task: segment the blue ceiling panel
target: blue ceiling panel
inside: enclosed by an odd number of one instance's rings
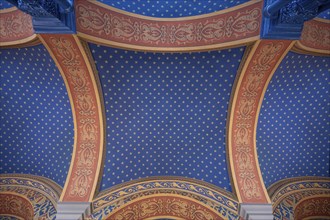
[[[13,5],[4,0],[0,0],[0,10],[3,9],[9,8],[13,7]]]
[[[320,18],[327,19],[330,19],[330,9],[327,10],[317,16]]]
[[[1,73],[1,82],[0,86],[1,98],[1,102],[0,113],[1,117],[0,134],[0,173],[21,173],[39,175],[52,179],[63,187],[70,164],[73,147],[73,122],[70,104],[66,89],[62,78],[52,59],[43,45],[37,46],[19,49],[4,49],[0,50],[1,63],[0,67]]]
[[[226,123],[228,104],[232,87],[239,64],[244,52],[244,47],[220,51],[193,53],[157,53],[135,52],[109,48],[90,44],[91,49],[99,72],[104,96],[106,113],[106,153],[104,171],[101,188],[102,190],[123,182],[144,177],[157,176],[179,176],[200,179],[231,191],[230,181],[227,168],[225,145]]]
[[[329,93],[330,89],[329,70],[330,58],[296,54],[291,51],[284,59],[275,73],[270,83],[265,96],[260,113],[257,131],[257,146],[260,165],[264,180],[267,187],[275,182],[285,178],[303,176],[329,176],[329,157],[330,153],[329,140],[329,125],[330,119],[329,112],[330,100]]]
[[[180,17],[191,16],[210,13],[213,12],[228,8],[247,2],[248,0],[191,0],[138,0],[134,1],[124,0],[98,0],[103,3],[119,9],[138,14],[155,17]]]

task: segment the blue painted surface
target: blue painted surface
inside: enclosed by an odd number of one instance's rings
[[[329,113],[330,99],[329,94],[330,88],[329,71],[330,57],[324,57],[306,56],[290,52],[284,59],[275,73],[270,83],[265,96],[260,113],[257,131],[257,146],[260,166],[266,186],[285,178],[303,176],[329,176],[329,157],[330,153],[329,140],[329,125],[330,119]]]
[[[63,187],[70,164],[73,147],[73,120],[69,100],[63,80],[51,57],[43,45],[37,46],[19,49],[6,49],[0,50],[1,63],[0,67],[1,71],[1,104],[0,113],[1,117],[0,134],[0,173],[21,173],[38,175],[50,178]]]
[[[14,6],[13,5],[4,0],[0,0],[0,10],[3,9],[9,8]]]
[[[197,15],[209,13],[232,7],[244,3],[249,0],[193,0],[139,0],[132,1],[112,0],[98,0],[101,2],[119,9],[138,14],[155,17],[180,17]]]
[[[225,142],[226,124],[228,104],[233,83],[244,49],[238,48],[228,50],[209,52],[178,54],[163,54],[135,52],[98,46],[90,45],[100,76],[104,96],[106,112],[106,155],[101,190],[129,180],[152,176],[180,176],[200,179],[231,191],[226,161]]]
[[[319,18],[328,19],[330,19],[330,9],[327,10],[318,15]]]

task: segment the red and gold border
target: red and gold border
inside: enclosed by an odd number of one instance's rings
[[[304,23],[304,25],[302,33],[301,38],[296,44],[294,49],[298,51],[296,52],[312,53],[321,54],[330,55],[330,21],[326,19],[323,19],[317,18],[310,21]]]
[[[9,192],[5,192],[7,193],[0,193],[0,217],[3,216],[13,216],[19,219],[21,219],[32,220],[34,216],[34,211],[33,207],[31,203],[28,199],[21,195],[15,193]]]
[[[30,42],[35,41],[37,38],[36,33],[35,35],[32,23],[32,19],[30,15],[24,13],[17,9],[18,8],[13,7],[8,9],[0,10],[0,47],[9,46],[16,46],[22,44],[26,44]]]
[[[211,209],[207,207],[203,204],[183,196],[177,195],[167,195],[162,195],[146,196],[142,198],[128,204],[109,214],[106,219],[111,220],[115,220],[134,219],[139,220],[159,218],[163,217],[179,219],[198,219],[219,220],[223,219],[216,213]]]
[[[241,73],[237,76],[236,85],[233,90],[228,127],[228,154],[230,165],[233,184],[239,201],[245,203],[270,203],[269,197],[264,185],[259,166],[256,149],[256,130],[259,112],[266,89],[272,76],[280,62],[291,48],[294,42],[283,40],[263,40],[257,42],[250,51],[245,62],[242,67]]]
[[[59,69],[66,85],[73,113],[75,133],[74,149],[70,168],[66,183],[60,199],[62,201],[82,201],[80,202],[92,201],[96,190],[102,161],[104,138],[103,114],[101,100],[100,90],[96,76],[82,44],[76,35],[40,35],[41,40],[53,58]]]
[[[330,196],[328,195],[317,195],[319,196],[314,196],[308,197],[300,201],[296,205],[294,211],[294,216],[295,220],[305,219],[307,218],[314,217],[320,217],[324,218],[325,219],[330,219]],[[325,218],[324,217],[328,216]]]
[[[133,14],[119,10],[95,1],[85,0],[77,0],[75,5],[77,29],[79,36],[96,43],[128,49],[156,51],[185,51],[215,49],[236,46],[249,43],[259,39],[260,26],[261,22],[262,1],[258,0],[249,2],[232,8],[209,14],[182,18],[155,18]]]

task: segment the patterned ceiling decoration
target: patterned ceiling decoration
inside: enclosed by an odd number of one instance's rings
[[[5,9],[13,7],[13,5],[4,0],[0,0],[0,10],[3,9]]]
[[[234,7],[229,10],[221,11],[206,16],[192,17],[183,19],[169,18],[165,19],[148,17],[143,17],[133,14],[129,14],[104,5],[94,1],[77,0],[75,5],[78,35],[92,42],[123,48],[156,51],[185,51],[213,49],[233,47],[242,44],[247,44],[259,38],[261,14],[262,1],[258,0],[248,2],[238,7]]]
[[[19,219],[29,219],[27,220],[33,219],[34,215],[34,212],[33,207],[29,200],[19,194],[11,193],[0,193],[0,219],[8,219],[5,217],[10,216],[14,216],[18,218]]]
[[[205,14],[218,11],[238,5],[248,1],[249,0],[224,0],[220,1],[216,0],[168,0],[164,1],[160,0],[143,0],[131,1],[109,0],[98,0],[103,3],[125,11],[148,16],[157,17],[179,17],[192,16],[196,15]]]
[[[0,67],[1,71],[1,104],[0,113],[1,117],[0,136],[0,173],[20,173],[31,174],[48,177],[63,186],[66,178],[70,163],[73,146],[73,120],[69,101],[65,86],[59,72],[44,46],[43,45],[19,49],[0,49],[1,63]]]
[[[47,48],[60,70],[66,85],[71,103],[74,120],[75,136],[74,149],[74,153],[72,157],[72,161],[66,183],[61,197],[61,201],[68,202],[91,202],[94,196],[98,183],[100,171],[102,166],[104,135],[103,110],[101,102],[103,101],[99,86],[98,78],[96,78],[96,70],[93,64],[91,55],[87,43],[80,41],[76,35],[60,34],[53,35],[51,34],[43,34],[38,36],[42,42]]]
[[[314,19],[304,23],[303,31],[302,31],[300,40],[296,43],[295,48],[296,51],[300,53],[306,53],[307,50],[309,54],[315,54],[319,55],[321,54],[330,55],[330,20],[319,19],[315,18],[317,19]]]
[[[15,7],[4,10],[0,10],[0,46],[9,46],[23,44],[26,46],[29,46],[25,43],[29,42],[31,46],[32,45],[36,45],[37,37],[34,33],[31,16],[22,12]]]
[[[4,194],[19,195],[29,201],[33,208],[33,219],[55,219],[56,211],[56,204],[59,198],[61,191],[61,187],[54,182],[46,178],[36,176],[28,175],[14,175],[16,174],[6,175],[2,174],[0,177],[0,194]],[[25,218],[27,217],[28,213],[25,213]],[[5,204],[9,205],[9,201]],[[11,209],[10,205],[7,209]],[[12,200],[14,198],[7,198]],[[0,207],[4,208],[6,207],[0,206]],[[31,217],[27,219],[32,219]]]
[[[329,202],[330,186],[330,178],[302,177],[304,178],[291,178],[280,181],[274,184],[268,189],[273,205],[274,220],[293,219],[298,220],[306,218],[301,218],[298,216],[318,216],[318,214],[326,213],[330,213],[329,205],[328,200]],[[320,210],[324,205],[327,208],[324,210]],[[305,206],[307,209],[300,209]],[[324,197],[328,199],[324,202]]]
[[[330,158],[329,139],[329,105],[330,101],[329,90],[329,68],[330,58],[304,55],[297,54],[291,51],[284,59],[274,75],[267,90],[260,113],[258,124],[257,140],[258,154],[260,166],[266,186],[285,178],[301,176],[329,176],[329,164]]]
[[[125,212],[137,202],[141,205],[141,199],[149,198],[149,202],[145,203],[152,206],[140,206],[141,209],[147,208],[151,215],[156,215],[156,212],[162,211],[158,209],[151,210],[147,207],[154,207],[152,200],[156,200],[163,208],[163,206],[174,214],[182,215],[182,212],[179,213],[171,208],[174,208],[168,203],[161,200],[158,202],[158,196],[163,196],[167,197],[169,201],[177,200],[179,197],[190,201],[190,203],[199,203],[199,206],[207,209],[208,211],[218,213],[215,215],[225,219],[229,219],[233,220],[239,218],[238,213],[238,203],[232,194],[222,189],[213,186],[204,182],[180,177],[181,178],[165,177],[158,177],[156,178],[146,178],[118,185],[108,190],[103,191],[92,203],[92,207],[93,213],[91,217],[94,219],[105,219],[110,216],[116,216],[110,219],[130,219],[128,216],[122,217]],[[134,212],[136,219],[147,216],[140,216],[143,212],[140,213]],[[182,201],[183,203],[182,210],[186,210],[186,201]],[[196,219],[192,216],[179,216],[188,219]],[[212,219],[211,217],[205,219]]]
[[[244,59],[244,65],[241,66],[240,73],[237,78],[236,87],[232,96],[229,122],[228,127],[228,155],[234,187],[239,202],[248,203],[271,204],[263,182],[258,162],[255,140],[256,133],[256,124],[261,102],[263,98],[264,92],[268,85],[269,80],[276,68],[283,58],[292,47],[294,42],[287,40],[262,40],[256,42],[249,50]]]
[[[90,46],[99,72],[104,96],[106,113],[106,139],[107,149],[101,190],[134,179],[151,176],[180,176],[200,179],[231,191],[226,161],[225,142],[225,130],[229,97],[237,70],[244,51],[244,47],[220,51],[178,54],[151,53],[135,52],[99,46],[91,44]]]

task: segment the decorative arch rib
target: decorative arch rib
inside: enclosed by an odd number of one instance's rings
[[[237,195],[239,202],[244,203],[271,203],[264,185],[259,167],[256,149],[256,130],[258,115],[267,86],[272,76],[280,62],[291,48],[294,42],[285,40],[261,40],[256,42],[248,53],[246,60],[241,69],[241,73],[237,75],[236,84],[233,91],[232,98],[232,102],[229,110],[228,137],[228,155],[234,189]]]
[[[92,200],[94,196],[97,187],[102,161],[104,134],[103,127],[103,114],[101,100],[100,89],[98,86],[98,79],[95,74],[96,70],[93,68],[89,59],[87,44],[82,44],[76,35],[40,35],[41,40],[50,53],[58,67],[64,79],[68,92],[71,104],[74,120],[75,134],[74,149],[69,173],[61,196],[60,201],[72,201],[87,202]]]

